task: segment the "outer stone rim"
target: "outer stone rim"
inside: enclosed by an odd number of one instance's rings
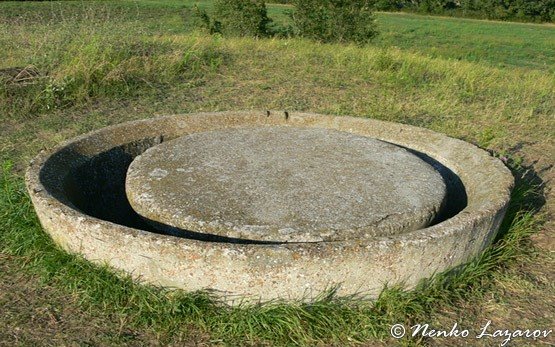
[[[288,118],[281,112],[273,112],[268,117],[266,112],[242,111],[238,112],[203,113],[147,119],[111,126],[73,139],[51,150],[40,153],[31,163],[26,174],[26,185],[41,224],[57,244],[72,253],[77,253],[94,262],[109,265],[129,273],[135,278],[150,283],[189,290],[213,289],[229,302],[239,297],[251,300],[269,300],[279,298],[293,300],[310,300],[332,285],[340,284],[338,295],[363,294],[375,298],[386,284],[402,283],[409,288],[415,286],[421,279],[464,263],[481,252],[492,240],[500,225],[509,202],[513,181],[512,173],[497,159],[473,145],[423,128],[363,118],[328,116],[304,113],[290,113]],[[64,185],[72,169],[97,154],[132,141],[147,138],[173,138],[183,134],[208,129],[241,126],[245,124],[294,124],[298,126],[321,126],[364,134],[419,151],[437,160],[457,174],[464,184],[468,197],[467,207],[455,216],[431,227],[390,237],[380,237],[371,240],[272,245],[217,243],[159,235],[102,220],[85,214],[72,204]]]

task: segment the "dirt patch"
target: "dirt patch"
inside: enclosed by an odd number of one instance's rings
[[[0,69],[0,80],[5,80],[7,84],[27,84],[32,83],[41,77],[41,75],[36,67],[30,65],[26,67],[17,67]]]

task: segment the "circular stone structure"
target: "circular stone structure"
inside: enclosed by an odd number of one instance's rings
[[[26,174],[26,185],[41,224],[55,242],[68,251],[80,254],[91,261],[112,266],[148,283],[187,290],[211,290],[228,302],[282,299],[309,301],[333,286],[339,295],[361,294],[370,297],[377,297],[385,285],[403,284],[410,289],[421,280],[467,262],[485,249],[492,241],[501,223],[509,201],[514,178],[501,161],[473,145],[423,128],[356,117],[341,117],[302,113],[240,111],[181,115],[136,121],[108,127],[73,139],[51,150],[40,153],[31,163]],[[393,232],[382,230],[373,234],[341,232],[340,237],[307,242],[261,241],[215,235],[209,239],[203,231],[175,228],[171,235],[153,221],[145,221],[129,203],[126,192],[129,168],[138,164],[159,146],[161,150],[177,146],[188,139],[228,132],[239,134],[259,129],[279,132],[285,128],[293,134],[326,132],[360,141],[360,147],[369,151],[387,142],[381,150],[413,155],[425,163],[412,158],[419,175],[431,168],[436,171],[426,176],[428,182],[439,173],[445,190],[443,197],[427,198],[411,212],[401,211],[413,219],[441,200],[441,206],[430,224],[414,230],[400,228]],[[389,183],[402,181],[403,171],[391,170],[394,174]],[[438,183],[430,184],[433,193],[422,187],[422,194],[438,193]],[[253,167],[263,167],[264,160],[257,158]],[[212,182],[219,177],[215,170],[208,178]],[[222,165],[226,149],[218,149]],[[279,170],[283,166],[271,164],[267,170]],[[369,171],[355,170],[359,178]],[[364,215],[362,226],[373,219]],[[334,152],[331,139],[326,151]],[[257,188],[276,181],[278,175]],[[348,185],[338,185],[346,195]],[[360,188],[361,181],[354,179],[353,185]],[[370,199],[370,195],[360,194],[361,199]],[[206,164],[210,159],[194,158]],[[183,165],[184,171],[197,166]],[[326,214],[314,207],[313,213]],[[194,150],[202,153],[202,144]],[[336,153],[319,153],[337,157]],[[303,149],[310,153],[310,144]],[[350,155],[345,161],[356,160]],[[335,142],[345,143],[340,137]],[[169,223],[165,218],[159,224]]]
[[[447,188],[440,174],[429,164],[405,149],[376,139],[328,129],[275,126],[264,126],[203,132],[189,135],[152,147],[133,161],[127,171],[126,190],[131,207],[147,220],[155,222],[154,226],[171,233],[173,228],[230,238],[272,242],[314,242],[369,238],[416,230],[426,227],[436,218],[444,203]]]

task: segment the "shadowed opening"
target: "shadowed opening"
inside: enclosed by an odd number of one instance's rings
[[[146,220],[134,211],[128,201],[125,190],[125,185],[127,170],[134,158],[153,146],[160,144],[163,140],[162,136],[158,136],[134,141],[91,156],[81,154],[74,150],[72,146],[63,149],[49,158],[40,172],[40,181],[52,195],[63,203],[93,217],[129,227],[156,233],[210,242],[217,242],[251,244],[279,244],[284,242],[258,241],[220,236],[181,229]],[[456,215],[467,206],[467,195],[463,184],[458,176],[448,168],[436,160],[420,152],[403,147],[432,166],[442,176],[447,188],[447,194],[445,204],[431,225],[437,224]],[[159,228],[152,225],[159,225]]]

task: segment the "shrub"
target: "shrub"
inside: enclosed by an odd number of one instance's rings
[[[300,36],[306,37],[323,42],[354,42],[360,44],[368,43],[377,35],[377,31],[374,17],[372,11],[372,0],[294,0],[295,10],[292,14],[292,18]]]
[[[379,11],[395,11],[400,10],[405,6],[404,1],[400,0],[375,0],[373,4],[373,6],[374,10]]]
[[[267,9],[264,0],[216,0],[214,3],[214,10],[212,18],[207,13],[207,12],[196,7],[195,14],[201,25],[212,33],[219,33],[230,36],[246,36],[261,37],[270,35],[270,28],[271,21],[267,15]]]

